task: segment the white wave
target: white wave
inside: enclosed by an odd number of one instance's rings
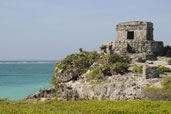
[[[58,61],[0,61],[0,64],[43,64],[56,63]]]

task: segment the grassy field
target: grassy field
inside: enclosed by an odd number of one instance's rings
[[[18,101],[7,101],[1,100],[0,103],[0,114],[171,114],[171,102],[167,101],[63,101],[51,100],[43,102],[33,103],[34,102]]]

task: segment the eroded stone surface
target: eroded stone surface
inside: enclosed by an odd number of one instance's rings
[[[144,65],[143,74],[146,79],[153,78],[159,78],[160,76],[159,67],[158,66],[150,65]]]
[[[97,84],[92,84],[83,80],[82,79],[74,82],[72,81],[65,83],[61,83],[57,85],[51,94],[56,95],[56,98],[60,100],[138,100],[143,98],[144,96],[143,91],[147,84],[158,85],[160,85],[160,79],[158,78],[148,79],[148,80],[143,78],[142,76],[139,76],[131,74],[126,74],[128,75],[117,75],[109,77],[108,78],[105,82]],[[53,96],[48,96],[48,94],[44,94],[44,93],[49,90],[44,89],[46,90],[41,91],[30,96],[26,99],[40,99],[49,98]]]

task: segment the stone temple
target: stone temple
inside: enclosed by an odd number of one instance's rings
[[[102,53],[108,53],[110,54],[115,53],[119,53],[123,54],[128,53],[142,54],[148,58],[150,59],[155,56],[159,55],[163,48],[163,42],[161,41],[154,41],[153,36],[153,24],[152,22],[138,21],[131,21],[129,22],[125,22],[117,24],[116,27],[117,37],[115,41],[108,42],[104,44],[100,47]]]

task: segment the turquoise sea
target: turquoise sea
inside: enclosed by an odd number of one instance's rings
[[[35,92],[41,89],[46,88],[50,86],[50,79],[53,74],[54,68],[56,61],[0,61],[0,98],[7,98],[10,100],[17,100],[22,99],[29,95],[30,94]]]

